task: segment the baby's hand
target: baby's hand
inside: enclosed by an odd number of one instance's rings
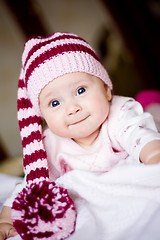
[[[4,223],[0,223],[0,240],[4,240],[10,237],[13,237],[18,234],[12,224],[5,222]]]

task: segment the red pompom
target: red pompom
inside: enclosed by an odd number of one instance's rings
[[[54,183],[45,181],[37,183],[33,183],[25,188],[18,195],[13,203],[11,214],[12,216],[13,224],[17,231],[24,240],[33,240],[42,239],[55,240],[66,239],[70,234],[74,232],[75,227],[76,213],[73,201],[69,196],[67,190],[61,187],[59,187]]]

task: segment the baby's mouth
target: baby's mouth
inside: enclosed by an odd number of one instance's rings
[[[88,116],[86,117],[76,121],[69,124],[71,126],[78,124],[82,122],[88,118]]]

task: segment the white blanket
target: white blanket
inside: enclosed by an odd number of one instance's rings
[[[131,164],[120,164],[107,173],[96,174],[84,171],[76,170],[69,172],[58,179],[57,182],[58,183],[69,189],[69,191],[75,202],[78,212],[77,217],[76,230],[74,234],[67,239],[72,240],[151,240],[160,240],[160,165],[149,165],[145,166],[141,164]],[[17,237],[12,239],[16,240],[17,239],[21,239]]]
[[[155,165],[149,166],[128,164],[130,165],[120,165],[112,169],[110,172],[101,174],[95,174],[82,171],[74,171],[67,174],[57,180],[57,181],[69,190],[75,200],[78,211],[76,230],[74,234],[68,239],[73,240],[141,240],[139,239],[147,240],[160,240],[160,165]]]
[[[21,182],[21,179],[23,178],[12,176],[5,174],[0,173],[0,213],[3,206],[3,204],[7,198],[9,198],[12,193],[14,190],[17,183]]]

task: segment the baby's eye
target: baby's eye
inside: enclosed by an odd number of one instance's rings
[[[83,94],[86,90],[86,88],[82,87],[78,89],[77,94],[78,95],[79,95]]]
[[[50,105],[52,107],[56,107],[61,104],[60,103],[58,100],[57,100],[55,100],[51,102]]]

